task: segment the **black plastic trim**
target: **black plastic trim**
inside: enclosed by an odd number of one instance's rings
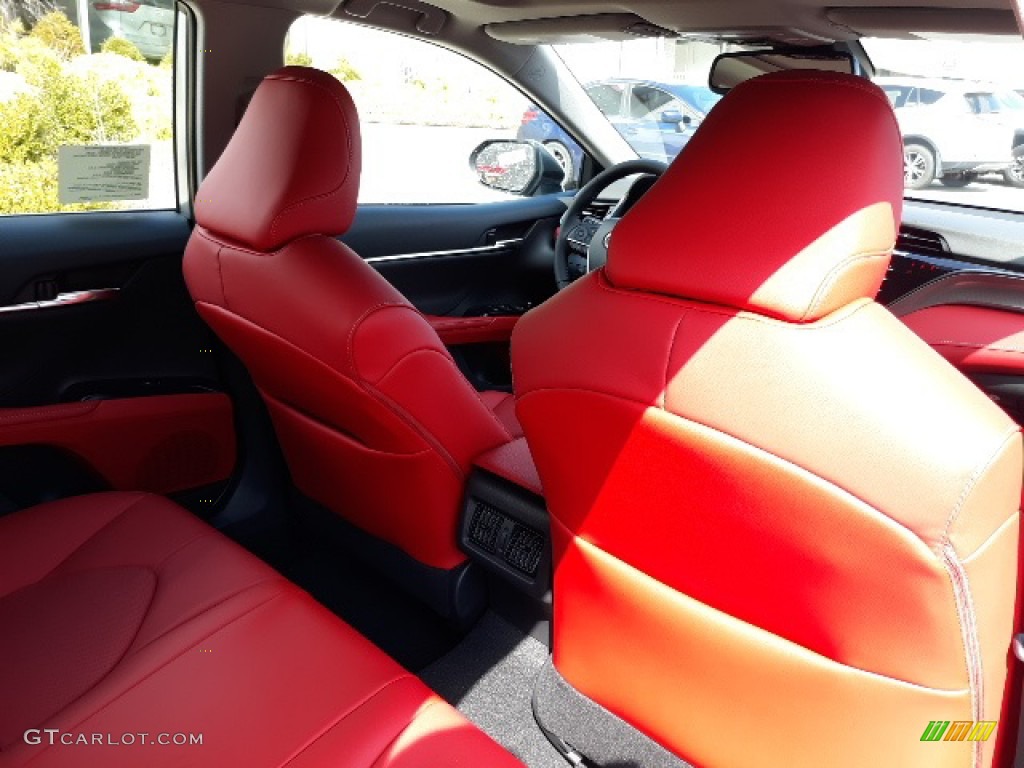
[[[485,470],[476,469],[471,473],[467,486],[460,529],[460,546],[476,562],[533,597],[542,597],[551,588],[551,559],[550,520],[542,498]],[[485,505],[504,518],[500,527],[507,531],[509,540],[518,535],[534,537],[540,542],[539,555],[532,575],[514,565],[513,542],[508,540],[497,545],[495,551],[476,542],[471,533],[478,505]]]

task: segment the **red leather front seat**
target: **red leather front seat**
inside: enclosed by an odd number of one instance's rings
[[[296,486],[305,494],[376,537],[396,546],[420,563],[438,569],[451,570],[466,559],[456,545],[456,522],[465,478],[474,456],[517,435],[517,424],[504,425],[462,375],[430,325],[402,295],[336,237],[348,229],[355,213],[360,171],[360,132],[356,109],[344,85],[328,74],[308,68],[287,67],[267,77],[257,90],[232,139],[196,194],[196,226],[185,254],[184,274],[200,315],[247,366],[267,405]]]
[[[666,751],[701,766],[929,766],[988,766],[995,741],[921,741],[930,721],[998,721],[1011,642],[1023,452],[1018,427],[958,372],[873,300],[887,268],[900,217],[903,192],[901,134],[884,93],[862,78],[809,72],[768,75],[737,87],[717,106],[673,165],[614,230],[607,267],[590,274],[523,318],[513,334],[513,357],[518,413],[540,474],[552,517],[555,558],[553,662],[559,680],[591,707],[575,733],[557,733],[585,754],[595,710],[623,720]]]

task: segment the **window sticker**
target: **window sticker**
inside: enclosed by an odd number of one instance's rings
[[[113,146],[96,145],[88,146],[60,146],[58,157],[59,203],[64,204],[111,201],[146,200],[149,196],[150,161],[151,147],[146,145]]]

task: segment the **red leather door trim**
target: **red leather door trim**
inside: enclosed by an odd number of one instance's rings
[[[235,465],[236,451],[231,400],[218,392],[90,401],[38,407],[0,409],[0,446],[45,445],[67,450],[83,460],[116,490],[138,490],[166,493],[199,487],[229,478]]]
[[[992,308],[962,305],[945,305],[922,309],[901,317],[904,323],[950,362],[965,372],[1017,374],[1024,374],[1024,315]]]
[[[424,315],[443,343],[449,346],[467,344],[509,341],[514,327],[519,318],[515,316],[497,316],[453,317],[430,315]]]

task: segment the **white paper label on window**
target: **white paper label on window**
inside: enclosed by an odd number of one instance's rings
[[[61,146],[58,153],[59,203],[64,204],[107,201],[146,200],[149,196],[150,158],[150,145],[109,146],[105,145],[90,146]]]

